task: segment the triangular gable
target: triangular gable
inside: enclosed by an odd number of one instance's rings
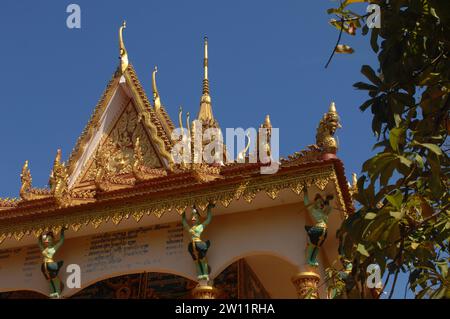
[[[131,172],[131,167],[133,162],[134,146],[137,137],[139,137],[145,165],[151,168],[160,168],[171,169],[173,161],[170,154],[171,144],[170,136],[163,126],[153,110],[146,96],[133,68],[130,64],[124,74],[117,71],[108,85],[89,122],[79,139],[70,157],[68,165],[69,171],[69,188],[73,188],[90,181],[94,179],[96,160],[98,154],[106,154],[109,159],[108,166],[114,174],[126,174]]]

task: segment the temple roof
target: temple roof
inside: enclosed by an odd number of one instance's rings
[[[353,213],[351,192],[345,177],[343,164],[336,156],[337,146],[333,136],[335,131],[340,125],[334,103],[321,120],[317,132],[316,143],[307,149],[279,161],[279,169],[276,173],[267,175],[261,174],[261,168],[272,163],[249,163],[246,149],[238,155],[244,159],[244,163],[228,163],[219,165],[175,163],[171,153],[174,143],[171,139],[171,133],[175,127],[162,104],[156,83],[156,67],[152,74],[153,106],[150,102],[129,60],[123,39],[124,23],[119,31],[120,64],[109,82],[88,123],[78,140],[66,164],[62,161],[60,149],[56,154],[48,189],[33,189],[29,164],[26,160],[21,176],[22,184],[19,199],[0,199],[0,243],[7,238],[13,237],[19,240],[25,235],[32,233],[36,235],[50,229],[57,231],[64,226],[77,230],[83,225],[91,224],[95,227],[111,219],[115,224],[132,215],[138,221],[145,212],[159,217],[166,211],[174,210],[180,213],[187,207],[195,204],[202,209],[211,201],[221,203],[226,207],[232,201],[242,198],[250,203],[258,192],[264,192],[274,200],[282,189],[290,189],[297,194],[301,193],[304,185],[315,185],[320,191],[331,185],[337,195],[336,203],[345,214]],[[219,127],[212,111],[208,77],[208,43],[205,37],[205,47],[203,88],[198,118],[211,127]],[[261,127],[271,130],[272,126],[268,115]]]

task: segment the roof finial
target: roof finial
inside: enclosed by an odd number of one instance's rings
[[[203,93],[204,95],[207,94],[209,95],[209,89],[208,70],[208,39],[205,35],[204,40],[204,72],[203,89]]]
[[[123,39],[123,31],[126,27],[126,21],[123,21],[122,25],[119,30],[119,40],[120,56],[120,60],[121,72],[124,73],[127,68],[129,63],[128,58],[127,50],[126,50]]]
[[[334,100],[333,103],[332,101],[329,107],[329,112],[332,113],[337,113],[336,108]]]
[[[156,74],[158,71],[158,69],[156,65],[152,74],[152,82],[153,94],[154,106],[156,111],[159,111],[161,107],[161,103],[159,94],[156,83]]]
[[[335,102],[331,102],[328,112],[324,114],[321,120],[317,129],[316,136],[316,144],[323,153],[328,155],[332,154],[336,154],[338,147],[338,143],[335,137],[336,130],[341,127],[339,116],[336,110]]]
[[[208,39],[206,36],[204,39],[204,71],[203,88],[200,106],[200,110],[198,116],[198,120],[202,121],[204,125],[212,126],[216,126],[216,125],[212,110],[210,93],[209,89],[208,68]]]

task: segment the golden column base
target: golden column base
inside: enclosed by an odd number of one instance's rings
[[[194,299],[217,299],[219,295],[219,293],[218,289],[214,288],[215,287],[209,286],[199,285],[192,290],[192,295]]]
[[[319,299],[318,289],[318,285],[320,281],[320,275],[314,272],[311,271],[301,272],[291,278],[293,283],[296,288],[299,299]]]

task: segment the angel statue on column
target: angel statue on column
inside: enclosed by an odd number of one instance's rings
[[[189,225],[186,218],[186,212],[183,212],[182,217],[182,222],[184,227],[189,233],[191,237],[191,242],[189,243],[188,250],[196,264],[197,274],[197,278],[200,280],[204,280],[209,281],[209,276],[211,269],[207,262],[206,255],[208,250],[210,246],[210,241],[208,240],[205,241],[200,238],[206,226],[211,222],[212,216],[212,210],[215,206],[214,204],[210,203],[207,208],[207,216],[203,223],[200,220],[200,215],[195,205],[194,205],[192,210],[191,217],[192,225]]]
[[[64,242],[64,233],[66,228],[61,229],[61,233],[59,241],[55,242],[55,237],[53,232],[51,231],[45,233],[40,236],[38,242],[43,258],[43,262],[41,266],[41,270],[45,278],[49,281],[50,285],[50,298],[60,298],[64,286],[58,276],[59,271],[63,265],[63,261],[55,261],[54,256],[63,244]]]
[[[328,220],[328,215],[331,213],[332,209],[329,202],[333,199],[333,195],[328,195],[324,198],[318,193],[316,194],[313,202],[311,203],[309,199],[307,185],[304,185],[304,204],[316,223],[312,226],[304,226],[309,238],[309,242],[306,251],[306,257],[307,263],[311,266],[317,267],[318,263],[317,259],[319,251],[327,236]]]

